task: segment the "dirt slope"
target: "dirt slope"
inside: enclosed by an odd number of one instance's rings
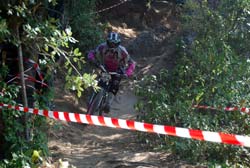
[[[78,168],[133,168],[156,168],[167,167],[171,168],[173,167],[184,168],[191,167],[179,161],[177,161],[168,153],[160,152],[156,152],[149,148],[144,144],[141,143],[137,136],[138,132],[134,131],[104,127],[96,126],[87,126],[82,124],[72,123],[68,123],[60,121],[55,121],[59,125],[59,129],[54,129],[50,131],[49,142],[49,148],[54,161],[61,159],[68,162]],[[110,115],[112,117],[124,119],[136,119],[136,113],[133,107],[136,102],[136,98],[132,90],[126,90],[121,89],[114,102]],[[74,112],[84,112],[84,108],[75,104],[75,101],[70,93],[63,93],[61,88],[57,88],[57,92],[62,94],[57,94],[57,98],[55,100],[56,109],[59,110]]]

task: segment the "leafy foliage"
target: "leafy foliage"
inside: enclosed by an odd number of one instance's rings
[[[26,168],[30,167],[30,165],[28,161],[30,160],[25,154],[21,153],[12,153],[12,159],[10,160],[4,160],[4,162],[2,163],[0,163],[0,167],[3,168],[19,167],[28,167]]]
[[[163,72],[157,76],[153,77],[146,77],[138,87],[137,94],[145,99],[143,103],[138,103],[138,110],[143,111],[145,115],[141,116],[143,120],[157,124],[170,125],[217,132],[223,132],[244,135],[249,135],[249,115],[243,114],[239,112],[229,112],[217,110],[199,110],[191,108],[193,104],[209,105],[217,107],[234,106],[244,107],[245,106],[250,106],[249,81],[250,81],[249,54],[246,49],[249,48],[249,29],[248,24],[250,16],[249,9],[250,5],[249,1],[219,1],[215,7],[206,1],[193,1],[191,0],[186,2],[183,11],[183,28],[185,32],[182,40],[178,43],[180,58],[176,67],[171,73]],[[196,141],[188,139],[160,136],[160,140],[155,145],[159,144],[163,147],[182,157],[187,158],[194,162],[199,162],[208,160],[211,164],[218,164],[230,166],[249,166],[249,161],[250,149],[235,146]],[[150,137],[144,137],[150,141]],[[153,140],[149,142],[154,144]]]
[[[65,76],[67,88],[75,90],[79,98],[83,90],[93,85],[96,86],[95,77],[82,71],[85,60],[82,51],[85,52],[89,45],[93,45],[95,41],[99,38],[100,30],[95,26],[94,17],[82,15],[71,19],[72,27],[68,24],[66,26],[62,24],[62,17],[53,17],[50,13],[56,5],[61,5],[63,3],[55,0],[45,1],[14,1],[3,2],[0,6],[0,41],[10,43],[16,45],[22,44],[25,55],[39,61],[40,67],[46,75],[45,80],[49,81],[53,80],[53,75],[54,69],[63,67],[67,69]],[[47,122],[46,118],[38,116],[30,116],[28,123],[24,123],[24,113],[14,110],[1,109],[1,117],[4,127],[4,148],[6,160],[0,164],[3,167],[24,167],[32,164],[30,158],[33,150],[41,150],[43,155],[48,155],[46,129],[47,131]],[[16,100],[20,94],[18,86],[12,85],[7,85],[4,80],[8,72],[8,68],[1,64],[0,79],[0,102],[3,103],[17,105]],[[53,98],[53,88],[40,90],[42,94],[34,94],[35,101],[34,104],[37,108],[47,109],[50,105],[49,101]],[[78,3],[79,4],[73,6],[75,11],[79,12],[83,9],[88,9],[88,12],[93,12],[95,1],[81,1],[84,3],[72,2],[72,4]],[[28,142],[25,138],[25,124],[31,132],[31,138]],[[81,21],[88,25],[85,27],[80,27],[75,25]],[[21,41],[18,41],[16,30],[20,30]],[[77,33],[78,40],[75,39],[72,32]],[[56,63],[58,60],[62,60],[63,66]],[[86,35],[88,35],[88,41],[85,40]],[[80,42],[81,51],[79,48],[79,40]],[[76,32],[81,29],[80,33]],[[72,30],[73,26],[76,30]],[[72,8],[67,9],[72,11]],[[73,20],[78,18],[78,21]]]
[[[8,31],[7,27],[7,23],[5,19],[2,19],[0,16],[0,39],[4,39],[7,35],[9,35],[10,32]]]
[[[97,24],[98,20],[98,13],[95,13],[95,6],[96,0],[84,1],[86,0],[76,0],[72,1],[68,1],[66,5],[66,15],[70,18],[69,23],[73,30],[74,37],[78,39],[79,39],[79,41],[78,45],[83,51],[87,51],[92,48],[96,46],[102,39],[102,34],[103,36],[102,30],[104,26],[100,24]]]

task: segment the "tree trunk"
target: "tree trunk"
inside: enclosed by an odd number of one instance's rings
[[[28,107],[28,102],[27,98],[26,87],[24,77],[24,71],[23,58],[22,49],[22,45],[19,32],[19,26],[17,26],[16,33],[17,33],[18,49],[18,58],[19,70],[21,86],[22,96],[22,101],[24,106],[27,107]],[[27,142],[30,138],[29,134],[28,121],[28,113],[25,113],[24,119],[25,129],[25,135]]]

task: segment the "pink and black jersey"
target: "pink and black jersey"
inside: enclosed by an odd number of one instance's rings
[[[130,57],[127,51],[124,47],[120,45],[116,48],[109,48],[107,44],[105,43],[103,43],[99,45],[93,52],[89,53],[88,58],[91,60],[97,59],[97,60],[105,65],[107,70],[111,72],[115,72],[118,71],[119,68],[123,68],[126,70],[126,74],[129,76],[131,76],[135,68],[135,63]]]

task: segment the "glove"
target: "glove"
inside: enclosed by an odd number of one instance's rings
[[[135,68],[135,62],[132,62],[129,66],[126,71],[126,73],[128,76],[132,76],[133,73]]]
[[[88,54],[88,59],[92,61],[95,59],[95,56],[93,51],[90,51]]]

